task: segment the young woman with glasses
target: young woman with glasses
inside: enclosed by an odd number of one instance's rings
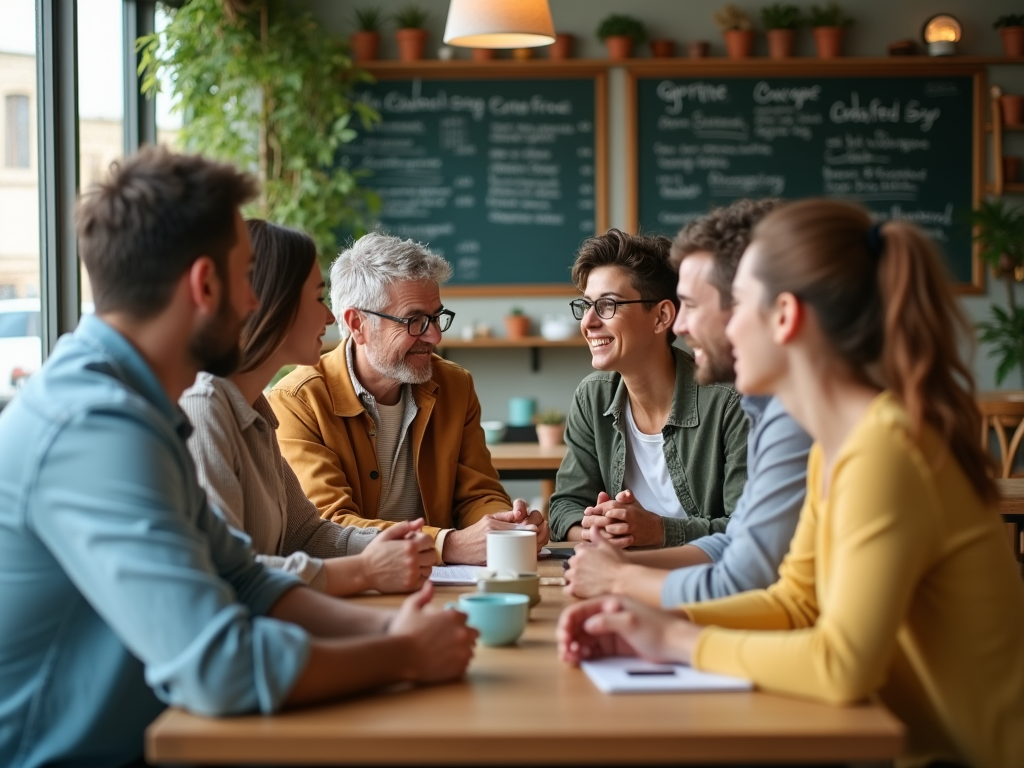
[[[262,392],[277,372],[285,365],[314,365],[319,359],[322,335],[335,318],[323,301],[324,284],[313,241],[305,234],[257,219],[246,222],[254,250],[252,283],[259,302],[258,310],[247,319],[241,335],[241,363],[238,372],[225,379],[202,373],[179,402],[196,429],[187,443],[196,463],[200,481],[214,504],[232,526],[249,534],[258,557],[265,563],[297,574],[313,587],[334,595],[352,594],[369,589],[393,593],[417,590],[429,577],[435,558],[432,539],[419,531],[422,521],[400,523],[385,530],[341,526],[321,518],[278,448],[275,432],[278,422]]]
[[[726,333],[734,346],[737,387],[747,395],[775,395],[815,441],[808,464],[806,499],[792,544],[773,587],[719,600],[681,606],[678,613],[661,612],[619,597],[599,598],[565,610],[557,630],[561,656],[569,663],[605,655],[639,655],[653,660],[689,663],[699,669],[747,678],[765,690],[846,705],[877,695],[907,726],[906,754],[900,765],[999,767],[1024,765],[1024,588],[994,505],[998,492],[991,476],[991,460],[980,444],[981,424],[970,371],[959,355],[958,342],[972,336],[932,244],[918,228],[899,220],[875,226],[864,209],[836,201],[808,200],[784,206],[759,223],[734,280],[735,307]]]
[[[669,239],[635,236],[613,229],[582,244],[571,274],[583,297],[569,303],[590,348],[594,372],[579,385],[570,408],[565,435],[568,453],[560,468],[550,506],[552,535],[561,540],[590,540],[593,531],[599,527],[616,546],[673,547],[717,531],[723,531],[745,483],[747,423],[735,391],[722,385],[700,386],[694,379],[696,364],[691,356],[673,346],[672,326],[677,312],[676,273],[669,261]]]

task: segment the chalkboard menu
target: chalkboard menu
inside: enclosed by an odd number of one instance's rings
[[[420,79],[384,80],[361,88],[356,95],[379,111],[383,122],[344,148],[342,161],[350,168],[369,172],[365,185],[379,192],[382,205],[378,225],[389,233],[422,241],[452,262],[454,293],[546,292],[542,289],[568,290],[570,269],[580,241],[604,226],[603,155],[603,76],[513,79]]]
[[[919,224],[941,247],[957,283],[976,283],[981,277],[973,259],[971,229],[963,215],[975,205],[980,194],[976,154],[980,115],[977,96],[981,91],[980,76],[967,71],[961,76],[922,75],[685,77],[637,76],[633,81],[636,110],[636,223],[645,230],[669,235],[712,208],[742,197],[779,197],[791,199],[822,195],[857,202],[867,207],[878,221],[901,219]]]

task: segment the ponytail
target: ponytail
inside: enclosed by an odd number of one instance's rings
[[[981,498],[990,504],[999,496],[991,474],[994,464],[978,440],[982,424],[971,373],[959,354],[958,341],[962,338],[973,341],[972,328],[955,301],[939,257],[928,238],[915,226],[904,221],[873,225],[866,211],[858,206],[829,200],[805,200],[788,205],[769,215],[756,227],[753,238],[762,250],[754,271],[765,287],[767,300],[789,291],[814,309],[824,334],[835,351],[864,382],[878,379],[901,401],[909,416],[912,432],[917,438],[926,423],[940,434]]]

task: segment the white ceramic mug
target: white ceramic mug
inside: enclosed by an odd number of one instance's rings
[[[487,569],[497,574],[507,573],[514,574],[528,574],[537,572],[537,532],[520,530],[488,531],[486,543]]]

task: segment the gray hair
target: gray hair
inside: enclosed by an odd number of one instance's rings
[[[430,281],[439,286],[451,278],[453,269],[444,258],[433,253],[423,244],[378,232],[371,232],[354,242],[333,261],[330,273],[332,308],[339,321],[339,329],[344,337],[350,332],[342,317],[346,308],[357,308],[379,312],[386,310],[389,297],[388,288],[395,283],[411,281]],[[368,319],[375,324],[379,322],[379,318],[371,315]]]

